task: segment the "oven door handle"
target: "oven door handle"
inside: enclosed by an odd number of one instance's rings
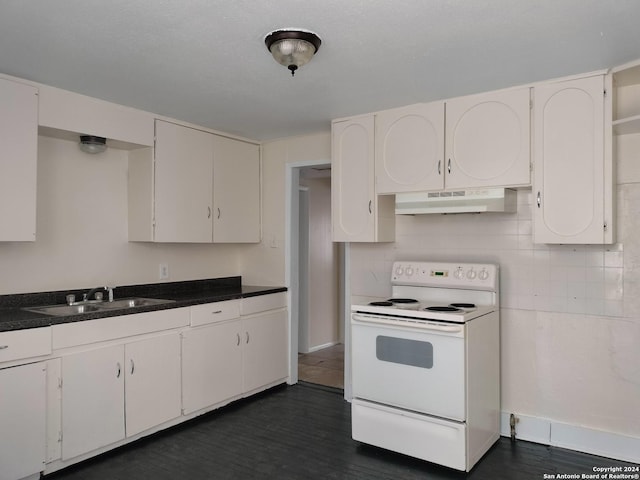
[[[449,324],[440,325],[432,323],[418,322],[413,323],[391,320],[384,317],[368,315],[352,314],[352,320],[365,323],[370,323],[383,324],[400,328],[404,326],[408,326],[421,329],[447,333],[460,333],[464,330],[462,325],[447,325]]]

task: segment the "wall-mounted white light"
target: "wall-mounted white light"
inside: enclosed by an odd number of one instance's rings
[[[81,135],[80,138],[80,142],[79,146],[82,151],[87,153],[94,154],[100,153],[105,151],[107,147],[106,144],[106,138],[102,137],[87,135]]]

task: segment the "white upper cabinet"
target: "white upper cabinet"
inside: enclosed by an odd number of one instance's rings
[[[362,242],[393,241],[395,234],[394,196],[377,196],[375,191],[374,160],[374,115],[368,115],[351,119],[333,122],[332,127],[332,220],[333,240],[341,242]]]
[[[156,120],[155,171],[155,242],[212,242],[213,156],[213,134],[160,120]]]
[[[128,185],[129,203],[129,240],[184,243],[240,243],[259,242],[261,237],[260,152],[259,146],[252,143],[220,136],[201,130],[157,119],[155,149],[138,149],[130,152]]]
[[[388,110],[375,114],[375,169],[377,194],[407,192],[442,189],[444,181],[444,101],[425,104],[418,104],[396,109]]]
[[[446,173],[445,188],[449,188],[526,186],[530,184],[530,88],[522,88],[446,100]]]
[[[612,156],[610,138],[605,136],[605,125],[610,123],[610,108],[605,108],[605,76],[600,75],[574,80],[537,86],[534,90],[534,207],[534,243],[596,244],[613,242],[613,203]]]
[[[260,203],[260,153],[258,145],[244,142],[220,136],[214,136],[213,199],[213,241],[217,243],[259,243],[261,238]]]
[[[35,241],[36,233],[37,150],[38,120],[38,88],[0,78],[0,241]]]

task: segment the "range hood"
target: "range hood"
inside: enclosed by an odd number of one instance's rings
[[[395,213],[409,215],[438,213],[442,214],[465,213],[500,212],[516,212],[516,191],[511,189],[497,188],[482,188],[453,191],[404,193],[396,194],[396,202]]]

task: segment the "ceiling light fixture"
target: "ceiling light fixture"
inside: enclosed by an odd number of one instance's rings
[[[82,151],[87,153],[94,154],[100,153],[105,151],[107,147],[106,144],[106,138],[102,137],[87,135],[81,135],[80,138],[80,142],[79,146]]]
[[[286,67],[291,71],[293,77],[297,69],[310,61],[321,45],[321,39],[314,33],[306,30],[296,29],[281,29],[269,33],[265,38],[265,44],[277,62]]]

